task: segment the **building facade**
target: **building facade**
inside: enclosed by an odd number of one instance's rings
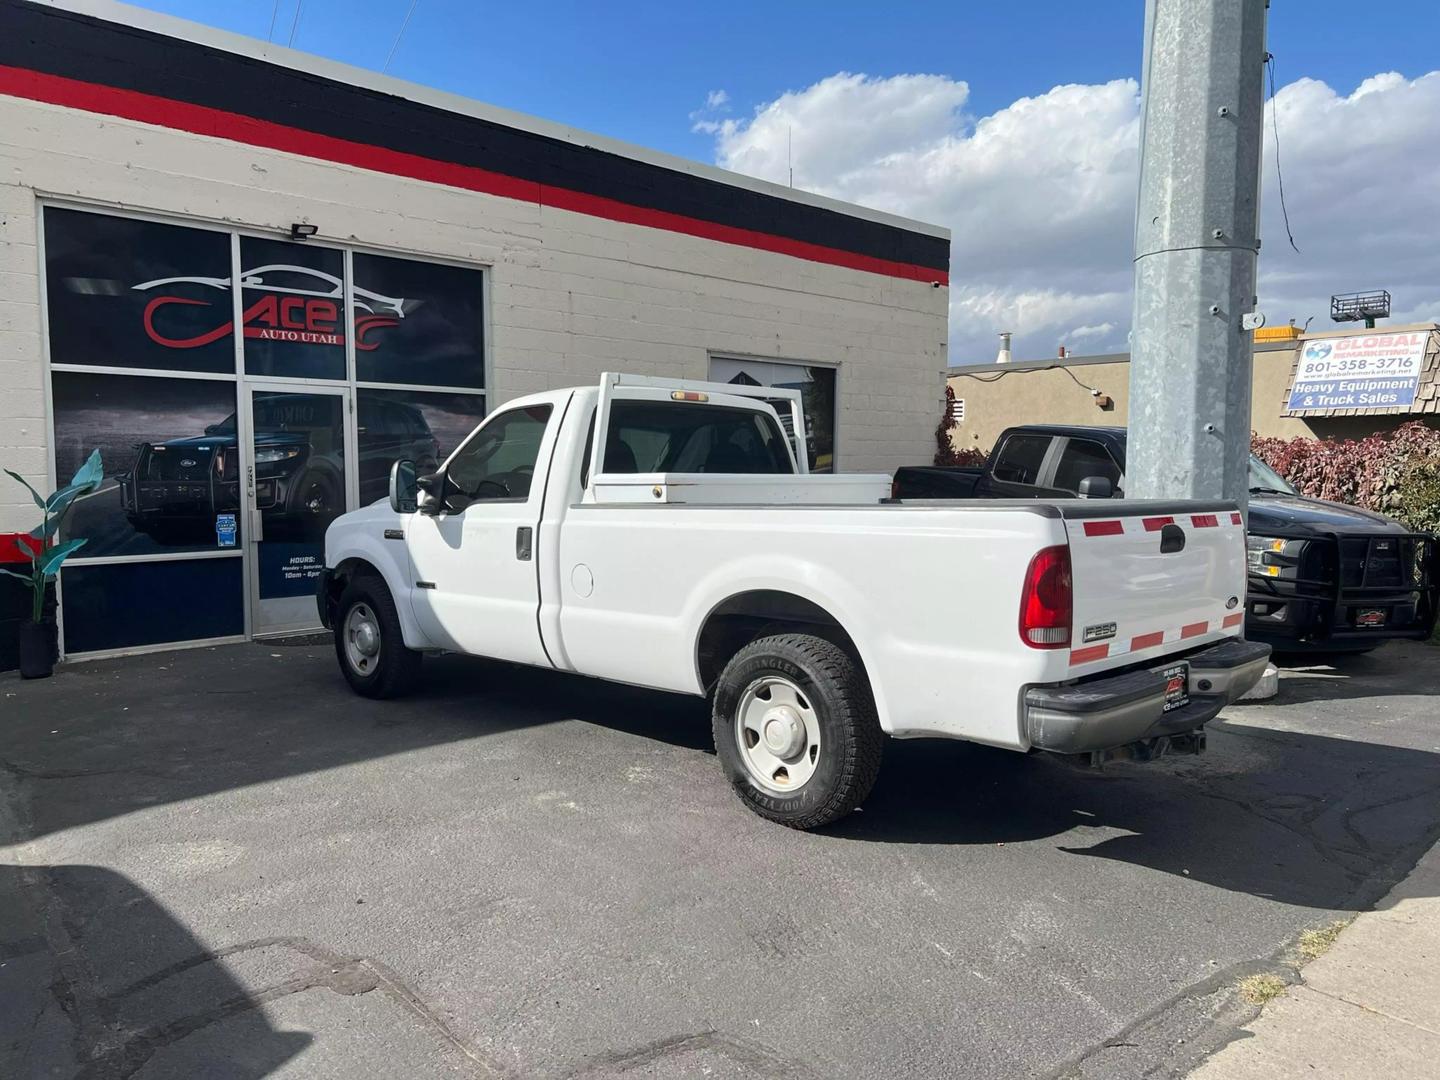
[[[382,496],[391,460],[442,461],[482,416],[516,395],[595,380],[602,371],[801,386],[816,415],[804,443],[814,469],[881,470],[928,456],[945,349],[949,243],[947,231],[727,173],[112,2],[0,0],[0,375],[0,462],[42,489],[64,482],[93,449],[101,449],[106,483],[72,510],[66,531],[88,541],[61,573],[59,609],[66,655],[96,654],[299,629],[315,622],[311,598],[325,524],[339,513]],[[4,477],[0,487],[0,563],[19,560],[17,536],[38,514],[24,488]],[[5,578],[0,618],[18,618],[24,586]],[[10,646],[0,621],[0,668]]]
[[[1440,427],[1440,328],[1436,323],[1257,338],[1253,349],[1251,430],[1262,436],[1360,438],[1416,420]],[[1127,423],[1129,388],[1129,355],[1122,353],[951,368],[947,381],[963,419],[950,433],[955,448],[988,451],[1005,428],[1032,423],[1111,425]]]

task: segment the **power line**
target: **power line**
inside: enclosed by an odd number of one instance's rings
[[[287,47],[291,47],[295,38],[303,7],[304,0],[297,0],[294,16],[292,20],[292,24],[287,42]]]
[[[382,73],[387,73],[396,50],[403,36],[419,0],[411,0],[405,16],[387,55],[385,63],[382,69]]]
[[[1292,234],[1286,206],[1281,168],[1278,129],[1278,107],[1276,102],[1275,79],[1275,63],[1273,54],[1267,53],[1267,68],[1269,79],[1270,99],[1272,119],[1272,130],[1275,147],[1275,161],[1279,196],[1283,219],[1289,244],[1296,253],[1300,253]]]
[[[272,41],[279,8],[281,0],[275,0],[272,10],[272,14],[267,35],[267,42]]]

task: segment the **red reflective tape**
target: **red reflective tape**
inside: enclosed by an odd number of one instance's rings
[[[1143,524],[1146,531],[1158,531],[1162,529],[1166,526],[1174,523],[1174,518],[1170,516],[1163,516],[1161,517],[1148,517],[1143,519]]]
[[[1225,616],[1222,622],[1222,628],[1228,629],[1241,624],[1244,619],[1244,613],[1233,613]]]
[[[1164,631],[1157,631],[1136,636],[1131,639],[1131,652],[1151,648],[1164,642]]]
[[[736,226],[726,225],[495,172],[309,131],[209,107],[0,64],[0,93],[135,121],[403,177],[571,211],[610,220],[659,229],[893,277],[948,285],[948,271],[880,258]]]
[[[1084,521],[1084,532],[1086,536],[1097,536],[1120,535],[1124,532],[1123,523],[1118,520],[1106,520],[1102,521]]]
[[[1100,644],[1071,651],[1070,657],[1070,666],[1076,666],[1107,657],[1109,652],[1109,644]]]
[[[1219,523],[1217,515],[1211,514],[1191,515],[1191,523],[1195,528],[1217,527]]]
[[[1238,525],[1242,524],[1242,515],[1237,512],[1232,512],[1231,516],[1231,525]]]
[[[1207,632],[1209,625],[1208,621],[1203,621],[1186,625],[1181,628],[1180,635],[1182,639],[1190,638],[1201,635]]]

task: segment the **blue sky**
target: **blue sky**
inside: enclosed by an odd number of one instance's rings
[[[970,83],[967,111],[980,116],[1061,83],[1096,83],[1139,74],[1143,13],[1141,0],[1040,0],[858,3],[845,0],[735,0],[719,5],[656,0],[502,3],[479,0],[419,0],[390,68],[393,75],[636,143],[707,161],[714,157],[712,140],[690,130],[689,116],[713,89],[727,91],[733,116],[746,118],[754,107],[842,70],[884,76],[914,73],[945,74]],[[1436,0],[1384,0],[1385,18],[1355,17],[1374,8],[1329,0],[1276,0],[1271,10],[1270,43],[1282,82],[1309,73],[1346,92],[1378,70],[1417,76],[1435,67],[1434,34],[1440,27]],[[303,0],[294,47],[362,67],[380,69],[411,0]],[[288,41],[297,2],[265,0],[150,0],[141,6],[264,39],[274,18],[274,38]]]
[[[1013,331],[1018,358],[1053,356],[1059,343],[1078,353],[1125,349],[1130,320],[1143,0],[887,1],[733,0],[723,5],[631,0],[500,4],[477,0],[419,0],[389,73],[451,92],[783,183],[792,168],[795,186],[952,228],[951,359],[960,364],[993,358],[997,330]],[[1384,0],[1366,5],[1330,0],[1273,0],[1268,28],[1280,89],[1267,109],[1261,207],[1260,308],[1271,322],[1327,320],[1331,292],[1390,288],[1397,322],[1440,321],[1440,249],[1430,233],[1440,216],[1440,104],[1440,0]],[[297,24],[293,0],[147,0],[145,6],[262,39],[268,34],[297,48],[366,68],[381,69],[411,0],[304,0]],[[1274,131],[1278,120],[1288,207],[1300,252],[1288,247],[1279,211]]]

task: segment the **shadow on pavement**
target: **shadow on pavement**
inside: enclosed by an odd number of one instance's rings
[[[265,1002],[314,984],[301,979],[247,989],[234,975],[227,960],[208,951],[149,894],[125,876],[103,868],[82,865],[26,866],[0,864],[0,894],[6,914],[0,933],[0,1074],[11,1077],[63,1075],[82,1080],[118,1080],[138,1074],[180,1076],[252,1080],[267,1076],[309,1046],[313,1037],[306,1032],[276,1030],[259,1007]],[[182,1041],[215,1025],[223,1026],[223,1037]]]
[[[1435,838],[1440,817],[1440,755],[1421,750],[1245,723],[1243,710],[1232,710],[1240,721],[1212,723],[1209,754],[1147,764],[1078,771],[1046,757],[941,741],[888,742],[881,778],[863,811],[827,830],[834,838],[891,844],[995,845],[1067,837],[1060,850],[1084,857],[1117,860],[1280,901],[1320,908],[1346,908],[1369,902]],[[22,840],[172,801],[432,746],[574,719],[696,751],[711,749],[705,702],[547,672],[456,657],[428,661],[422,692],[404,701],[371,702],[346,689],[327,646],[279,648],[261,643],[78,665],[41,684],[0,681],[6,712],[15,717],[0,762],[29,798],[29,820],[21,825]],[[1390,676],[1380,669],[1355,683],[1384,684]]]

